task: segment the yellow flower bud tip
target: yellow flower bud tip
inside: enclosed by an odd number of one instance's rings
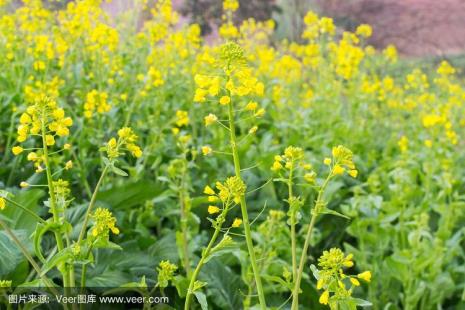
[[[64,144],[63,148],[65,149],[63,150],[67,150],[71,149],[71,144],[67,143],[65,144]]]
[[[303,164],[302,167],[304,170],[311,170],[312,169],[312,165],[310,164]]]
[[[16,156],[22,153],[25,150],[20,146],[16,146],[12,148],[12,151],[15,156]]]
[[[216,202],[218,201],[218,197],[216,196],[215,196],[211,195],[213,196],[208,196],[208,202]]]
[[[70,160],[68,161],[67,161],[65,165],[65,169],[68,170],[72,168],[73,166],[73,164],[71,160]]]
[[[350,282],[355,286],[360,286],[360,282],[355,278],[350,278]]]
[[[220,212],[220,208],[216,207],[218,206],[212,206],[211,204],[208,208],[208,213],[211,214],[215,214]]]
[[[258,110],[255,114],[256,117],[262,117],[265,113],[265,109],[262,108]]]
[[[33,152],[30,152],[27,157],[27,160],[30,161],[35,161],[39,159],[39,158],[37,154],[38,153]]]
[[[329,301],[329,291],[327,290],[325,291],[320,295],[319,302],[322,304],[327,305]]]
[[[371,280],[372,275],[370,271],[366,271],[357,275],[358,278],[363,280],[367,282],[370,282]]]
[[[331,158],[325,158],[323,162],[325,165],[329,166],[330,165],[332,161]]]
[[[209,186],[207,185],[204,189],[203,193],[207,195],[215,195],[215,191]]]
[[[242,223],[242,220],[238,218],[235,218],[232,224],[232,227],[235,228],[239,227]]]
[[[271,169],[273,171],[278,171],[283,168],[282,164],[278,161],[275,161],[272,166]]]
[[[249,134],[253,134],[256,133],[257,129],[258,131],[258,126],[254,126],[249,130]]]
[[[6,200],[2,197],[0,197],[0,210],[4,210],[6,206]]]
[[[29,186],[30,185],[26,182],[22,181],[20,184],[21,189],[22,188],[25,188]]]
[[[250,102],[246,105],[245,110],[250,111],[256,110],[258,106],[259,105],[255,102],[252,101]]]
[[[52,146],[56,143],[55,142],[54,136],[50,135],[46,135],[45,139],[47,146]]]
[[[345,170],[342,166],[338,165],[335,165],[333,169],[333,174],[336,175],[341,175],[343,174]]]
[[[354,265],[353,261],[346,261],[342,264],[346,267],[352,267]]]
[[[324,281],[323,278],[320,278],[317,282],[317,288],[318,290],[322,289],[324,285]]]
[[[354,169],[352,170],[351,170],[348,172],[351,177],[356,178],[358,175],[358,171]]]
[[[228,96],[222,96],[219,101],[220,104],[222,105],[226,105],[230,103],[231,102],[231,98]]]
[[[211,154],[212,150],[211,147],[207,146],[203,146],[202,149],[203,156],[204,154],[205,156]]]
[[[205,126],[207,126],[211,125],[217,121],[218,120],[217,116],[211,113],[209,115],[204,118]]]

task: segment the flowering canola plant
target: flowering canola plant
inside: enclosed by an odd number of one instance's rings
[[[463,296],[464,235],[461,224],[465,216],[463,197],[463,141],[465,88],[458,67],[447,61],[418,64],[401,58],[392,44],[379,51],[369,44],[374,30],[366,23],[347,30],[337,26],[333,20],[310,11],[303,17],[301,37],[297,41],[279,40],[275,34],[280,25],[274,21],[236,20],[241,4],[236,0],[224,0],[217,39],[205,43],[200,25],[184,22],[169,0],[136,0],[132,8],[115,16],[107,14],[102,0],[53,1],[25,0],[21,5],[5,0],[0,2],[0,243],[0,290],[12,293],[17,286],[40,286],[55,294],[61,286],[67,298],[94,287],[111,287],[110,293],[134,293],[146,297],[167,297],[171,308],[198,309],[267,309],[285,307],[293,309],[356,309],[361,307],[406,309],[461,308]],[[2,294],[0,303],[8,303]]]

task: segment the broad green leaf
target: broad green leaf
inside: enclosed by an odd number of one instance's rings
[[[215,303],[220,309],[240,309],[242,306],[242,297],[241,292],[245,288],[241,287],[242,283],[239,276],[217,258],[215,258],[205,265],[201,272],[200,280],[208,283],[207,294],[211,301]]]
[[[11,272],[25,259],[22,253],[19,248],[13,240],[2,230],[0,233],[0,277],[6,275]],[[27,246],[30,252],[31,245],[29,241],[28,243],[27,231],[23,230],[14,230],[12,231],[15,235],[23,244]]]
[[[208,310],[208,305],[206,296],[203,292],[199,291],[195,291],[194,294],[196,296],[197,300],[198,301],[200,305],[202,310]]]
[[[12,224],[9,228],[16,229],[21,229],[26,230],[28,234],[32,234],[36,226],[37,220],[36,218],[19,208],[9,203],[7,207],[1,214],[10,219]],[[10,196],[9,198],[33,212],[39,214],[40,209],[39,204],[39,200],[45,195],[44,191],[37,189],[32,189],[25,191],[20,191],[15,193],[14,197]]]

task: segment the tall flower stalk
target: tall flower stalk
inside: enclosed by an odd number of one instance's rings
[[[215,152],[232,156],[233,160],[234,172],[237,181],[242,183],[240,156],[239,157],[238,147],[240,143],[236,135],[236,110],[245,98],[253,95],[262,96],[264,91],[264,86],[252,73],[246,62],[243,49],[237,44],[232,42],[228,42],[221,46],[215,68],[220,68],[222,72],[211,75],[203,75],[197,74],[195,77],[197,88],[195,92],[194,101],[201,103],[207,101],[207,96],[220,97],[214,100],[221,106],[227,109],[227,117],[226,124],[218,120],[217,116],[211,113],[205,117],[205,125],[208,126],[215,124],[219,124],[229,132],[229,148],[230,152]],[[246,200],[245,192],[236,198],[236,203],[240,206],[243,226],[250,262],[254,276],[257,293],[261,309],[266,309],[266,305],[265,296],[262,284],[253,243]],[[265,113],[264,109],[258,107],[258,103],[250,100],[240,111],[252,114],[245,119],[254,119],[261,116]],[[209,146],[205,146],[201,149],[204,155],[208,155],[214,151]],[[253,126],[248,133],[241,141],[257,132],[257,126]]]
[[[346,172],[352,177],[356,177],[358,173],[353,162],[353,154],[349,149],[341,145],[332,148],[332,158],[325,158],[323,163],[329,167],[329,171],[327,176],[319,188],[316,200],[312,209],[310,223],[307,230],[300,260],[297,272],[297,276],[294,281],[294,287],[292,293],[292,303],[291,310],[297,310],[299,306],[299,298],[302,275],[304,271],[304,267],[308,258],[307,254],[311,238],[316,221],[320,214],[330,214],[342,216],[342,215],[332,210],[326,208],[326,202],[324,199],[324,193],[331,179],[336,176],[342,175]]]
[[[242,180],[235,176],[229,178],[223,183],[217,182],[216,186],[218,193],[208,186],[205,188],[204,193],[208,195],[208,200],[212,203],[221,202],[221,209],[213,204],[208,207],[208,213],[212,214],[220,213],[215,220],[211,220],[215,230],[206,248],[202,252],[201,257],[194,271],[191,276],[186,298],[184,310],[190,309],[190,307],[193,293],[204,285],[202,282],[197,281],[198,274],[205,263],[211,258],[211,254],[224,248],[231,245],[233,241],[226,232],[221,241],[215,245],[226,219],[229,210],[240,202],[245,193],[246,187]],[[235,225],[233,222],[233,228]]]
[[[247,209],[247,205],[245,195],[243,195],[240,200],[240,204],[244,231],[249,257],[254,275],[260,305],[262,309],[266,309],[266,304],[264,292],[258,267],[251,233],[249,218]],[[228,106],[228,112],[229,126],[230,138],[231,150],[233,158],[235,174],[241,180],[241,171],[240,158],[238,154],[237,145],[237,140],[235,132],[235,119],[233,107],[232,102]]]

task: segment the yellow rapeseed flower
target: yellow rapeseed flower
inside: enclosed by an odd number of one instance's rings
[[[212,148],[208,146],[203,146],[202,149],[203,156],[204,154],[205,156],[208,155],[212,153]]]
[[[208,208],[208,213],[211,214],[219,213],[220,212],[220,208],[216,206],[210,205]]]
[[[351,283],[356,286],[360,286],[360,282],[355,278],[352,278],[351,276],[350,281]]]
[[[357,275],[358,278],[363,280],[367,282],[370,282],[371,280],[372,275],[370,271],[367,271],[363,272]]]
[[[327,305],[329,301],[329,291],[327,290],[325,291],[320,295],[319,302],[322,304]]]
[[[208,126],[214,123],[218,120],[217,116],[214,114],[211,113],[204,118],[205,126]]]
[[[345,169],[341,166],[337,164],[337,165],[334,166],[333,170],[333,174],[336,175],[342,175],[344,173]]]
[[[222,96],[219,101],[220,104],[222,105],[226,105],[230,103],[231,102],[231,98],[228,96]]]
[[[242,219],[236,218],[235,218],[232,224],[232,227],[236,228],[240,226],[242,223]]]
[[[21,154],[24,150],[23,148],[19,146],[16,146],[12,148],[12,151],[15,156]]]
[[[207,195],[215,195],[215,191],[209,186],[207,185],[204,189],[203,193]]]

